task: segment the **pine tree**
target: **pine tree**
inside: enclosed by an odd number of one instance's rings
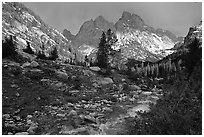
[[[102,37],[101,37],[98,49],[97,56],[97,65],[102,68],[107,68],[108,66],[108,50],[106,46],[107,46],[106,41],[106,36],[104,32],[102,33]]]
[[[120,50],[117,51],[112,49],[112,45],[113,47],[114,45],[117,41],[117,39],[113,32],[112,32],[110,28],[105,35],[104,31],[102,34],[102,36],[100,40],[97,56],[97,63],[99,67],[104,68],[107,70],[110,70],[111,64],[113,64],[112,66],[116,66],[118,65],[114,65],[115,62],[117,64],[116,58],[120,56],[117,54],[120,54]]]
[[[56,60],[58,58],[58,54],[57,47],[55,47],[51,52],[51,54],[49,58],[51,60]]]

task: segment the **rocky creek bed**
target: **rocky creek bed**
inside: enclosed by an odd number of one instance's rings
[[[157,88],[150,89],[145,85],[137,85],[131,81],[124,75],[119,74],[115,72],[111,76],[107,77],[98,74],[99,68],[86,68],[78,66],[74,66],[65,64],[57,64],[56,62],[39,60],[20,64],[9,60],[3,60],[2,67],[2,111],[2,128],[3,134],[14,135],[28,135],[33,134],[38,135],[42,134],[47,135],[51,134],[74,135],[112,135],[123,134],[125,120],[131,118],[140,118],[140,115],[136,112],[141,112],[150,111],[149,104],[155,104],[158,99],[162,96],[162,90]]]

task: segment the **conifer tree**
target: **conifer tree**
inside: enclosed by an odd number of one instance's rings
[[[58,58],[58,54],[57,47],[55,47],[51,52],[51,54],[49,58],[51,60],[56,60]]]
[[[97,65],[102,68],[107,68],[108,66],[108,50],[106,46],[107,46],[106,41],[106,36],[104,32],[102,33],[102,37],[101,37],[98,49],[97,56]]]

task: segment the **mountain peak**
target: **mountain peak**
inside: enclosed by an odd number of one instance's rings
[[[105,20],[106,22],[106,19],[101,15],[97,17],[94,21],[104,21]]]
[[[143,19],[139,16],[135,14],[131,14],[130,12],[124,11],[122,14],[122,16],[116,24],[115,24],[117,29],[120,31],[123,31],[125,27],[127,27],[137,29],[142,29],[144,25],[144,23]]]
[[[122,16],[122,18],[126,18],[127,19],[131,18],[131,13],[127,11],[123,11]]]
[[[66,29],[65,28],[62,34],[69,40],[72,40],[74,37],[73,33],[72,35],[71,32]]]

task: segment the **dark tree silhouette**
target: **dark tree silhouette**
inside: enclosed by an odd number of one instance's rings
[[[10,38],[6,38],[4,43],[3,41],[2,44],[2,57],[4,58],[9,57],[13,57],[14,59],[17,54],[18,54],[16,50],[17,49],[16,45],[13,40],[13,36],[11,35],[10,34]]]
[[[108,50],[106,42],[106,36],[104,32],[102,33],[102,37],[101,37],[98,49],[97,56],[97,65],[102,68],[107,68],[108,66]]]
[[[51,60],[56,60],[58,58],[58,54],[57,47],[53,47],[55,48],[51,51],[51,54],[49,58]]]

